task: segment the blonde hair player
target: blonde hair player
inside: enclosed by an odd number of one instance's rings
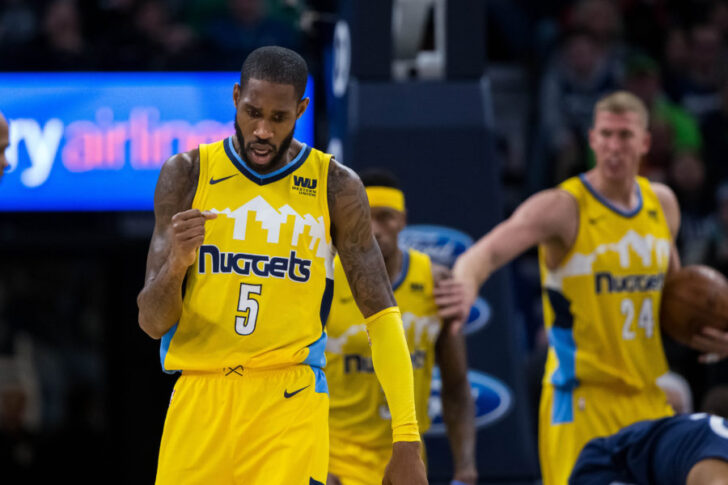
[[[679,229],[680,213],[674,192],[664,184],[652,183],[637,175],[641,158],[649,151],[648,113],[642,102],[629,92],[620,91],[605,97],[596,104],[588,142],[596,157],[596,166],[587,172],[567,180],[556,188],[535,194],[522,203],[510,218],[495,227],[456,261],[454,277],[464,283],[468,293],[462,314],[488,276],[533,246],[538,245],[543,293],[543,312],[549,343],[539,414],[539,454],[544,485],[565,485],[581,448],[592,438],[611,434],[636,421],[659,418],[674,414],[656,380],[668,371],[658,327],[661,290],[666,274],[681,267],[673,241]],[[728,334],[708,328],[694,346],[702,351],[728,355]]]
[[[454,464],[453,483],[472,485],[476,484],[474,407],[467,378],[466,348],[463,334],[449,331],[450,320],[439,315],[460,304],[464,296],[462,286],[451,280],[449,269],[432,262],[427,255],[413,249],[403,250],[398,246],[398,236],[406,224],[405,198],[394,175],[381,169],[371,169],[360,173],[370,204],[372,231],[382,252],[395,297],[402,314],[405,333],[413,366],[416,412],[421,434],[429,428],[428,406],[434,364],[439,365],[441,377],[442,414],[451,446]],[[391,419],[387,401],[376,378],[363,315],[355,303],[338,257],[334,263],[334,292],[331,311],[327,323],[327,376],[330,386],[330,455],[328,485],[377,485],[381,483],[391,451]]]

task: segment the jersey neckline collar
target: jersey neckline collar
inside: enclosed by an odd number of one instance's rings
[[[636,207],[630,210],[624,210],[614,205],[591,185],[586,178],[585,173],[581,173],[579,177],[581,181],[593,197],[595,197],[600,203],[619,215],[627,218],[631,218],[637,215],[643,207],[643,200],[642,191],[639,183],[635,182],[638,201]]]
[[[402,264],[399,273],[396,278],[392,283],[392,290],[395,291],[403,283],[406,278],[408,272],[409,266],[409,250],[402,250]]]
[[[252,169],[248,165],[240,156],[234,148],[232,135],[223,142],[226,154],[235,167],[244,175],[249,179],[259,185],[263,185],[277,181],[285,177],[300,167],[307,158],[311,148],[306,144],[302,142],[302,147],[296,157],[287,164],[280,168],[272,172],[265,174],[260,174]]]

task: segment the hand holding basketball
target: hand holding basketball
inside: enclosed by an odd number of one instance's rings
[[[660,318],[662,327],[668,335],[678,342],[706,353],[715,354],[720,358],[728,356],[728,280],[716,270],[704,265],[690,265],[682,268],[666,280],[663,289]],[[707,359],[715,361],[715,357]],[[702,360],[707,360],[704,355]]]

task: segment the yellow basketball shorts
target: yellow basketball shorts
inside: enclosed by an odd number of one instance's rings
[[[380,448],[370,448],[338,438],[332,435],[330,441],[329,473],[337,476],[343,485],[381,485],[385,470],[391,456],[392,450],[391,446]]]
[[[304,365],[274,370],[227,369],[220,373],[183,373],[175,384],[162,435],[156,481],[157,485],[259,485],[302,485],[325,484],[328,464],[328,394],[323,370]]]
[[[368,447],[352,442],[331,433],[330,440],[329,473],[337,476],[343,485],[381,485],[384,474],[392,453],[392,446],[377,448]],[[427,466],[426,451],[423,440],[421,441],[421,454],[423,461]],[[347,430],[338,430],[342,432]]]
[[[571,391],[560,390],[544,384],[541,397],[539,415],[539,455],[543,485],[566,485],[570,474],[582,449],[588,441],[594,438],[613,434],[636,421],[660,418],[674,414],[663,392],[658,388],[639,393],[624,393],[597,386],[581,386]]]

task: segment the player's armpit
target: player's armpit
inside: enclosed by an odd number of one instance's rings
[[[396,305],[382,255],[372,233],[370,209],[365,190],[357,175],[349,169],[332,160],[330,166],[328,178],[328,201],[331,223],[332,240],[337,251],[355,300],[363,315],[367,317],[386,308]]]

